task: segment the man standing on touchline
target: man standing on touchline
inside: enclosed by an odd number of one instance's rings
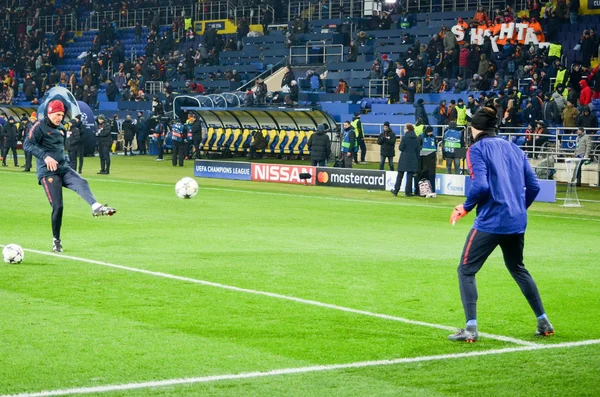
[[[537,178],[524,153],[517,145],[496,137],[496,110],[486,107],[479,110],[472,118],[472,132],[474,143],[467,152],[467,161],[472,181],[471,188],[464,204],[455,207],[450,220],[453,225],[477,206],[477,216],[465,244],[458,269],[458,274],[461,298],[466,318],[466,327],[449,336],[449,340],[456,341],[475,342],[478,338],[476,304],[478,299],[475,276],[491,253],[499,245],[502,250],[505,264],[512,277],[517,283],[537,318],[537,336],[547,336],[553,334],[554,330],[546,315],[536,284],[523,263],[524,236],[527,224],[527,208],[532,204],[540,189]]]

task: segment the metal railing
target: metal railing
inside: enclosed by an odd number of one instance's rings
[[[407,8],[410,13],[423,12],[441,12],[464,11],[474,13],[478,7],[483,7],[489,16],[493,15],[494,10],[498,8],[504,8],[506,1],[504,0],[488,0],[486,1],[478,0],[418,0],[414,1],[410,0],[403,0],[402,2],[405,8]],[[523,10],[527,8],[523,6],[515,10]]]
[[[368,97],[380,97],[384,98],[390,95],[386,92],[388,88],[388,79],[370,79],[368,85]]]
[[[260,78],[264,80],[266,78],[270,76],[276,72],[282,67],[287,64],[287,57],[274,64],[271,68],[269,68],[239,87],[236,91],[242,92],[246,91],[251,88],[254,87],[256,80]]]
[[[363,0],[328,0],[319,2],[307,0],[288,1],[287,14],[284,16],[288,22],[294,20],[297,15],[309,21],[325,19],[354,18],[364,17],[366,15],[370,15],[370,11],[365,15],[365,6],[366,2]],[[373,9],[377,9],[377,2],[367,2],[372,5]]]
[[[145,92],[148,94],[153,94],[162,93],[163,91],[164,82],[162,81],[147,81],[145,84]]]
[[[333,62],[343,62],[344,58],[344,46],[341,44],[328,44],[324,41],[309,41],[303,46],[290,46],[289,64],[293,65],[304,64],[304,65],[315,64],[323,64]]]
[[[63,15],[43,16],[39,17],[37,21],[39,28],[45,33],[55,33],[59,28],[63,28],[69,31],[77,30],[77,18],[72,14]],[[33,24],[35,19],[29,18],[27,19],[28,24]]]
[[[247,20],[249,24],[262,24],[262,20],[263,16],[266,11],[270,11],[272,16],[275,17],[275,10],[270,5],[256,6],[247,6],[243,5],[241,6],[237,6],[232,8],[233,15],[228,19],[233,19],[236,24],[243,18]]]
[[[90,15],[81,19],[79,25],[80,30],[98,30],[104,21],[110,24],[114,22],[118,28],[127,28],[134,27],[138,21],[143,26],[149,26],[153,21],[157,21],[159,25],[172,25],[179,17],[182,20],[187,17],[194,17],[198,20],[202,20],[198,14],[198,7],[195,5],[188,5],[184,6],[173,6],[165,7],[133,9],[98,12],[91,13]]]

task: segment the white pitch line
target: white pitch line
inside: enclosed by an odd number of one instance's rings
[[[160,272],[152,271],[95,260],[60,254],[30,249],[25,249],[25,251],[43,255],[50,256],[103,266],[138,273],[197,284],[228,290],[256,295],[264,296],[289,301],[356,314],[400,322],[408,324],[439,329],[450,331],[455,331],[456,327],[447,326],[439,324],[424,322],[385,314],[377,313],[311,300],[280,294],[263,291],[244,288],[218,283]],[[479,335],[492,339],[515,344],[527,346],[537,346],[538,344],[515,338],[479,332]]]
[[[483,356],[487,356],[518,352],[523,352],[548,349],[573,348],[600,344],[600,339],[583,341],[509,348],[448,354],[402,358],[386,360],[365,361],[351,363],[327,365],[321,365],[280,369],[262,372],[252,372],[185,378],[171,379],[133,383],[67,389],[4,395],[0,397],[44,397],[124,391],[173,386],[215,382],[229,380],[249,379],[308,373],[361,368],[417,363],[417,362],[438,361]]]

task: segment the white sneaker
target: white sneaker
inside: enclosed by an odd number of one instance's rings
[[[158,158],[154,161],[162,161],[165,159]]]

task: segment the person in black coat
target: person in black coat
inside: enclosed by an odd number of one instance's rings
[[[140,110],[137,114],[137,121],[136,125],[137,131],[137,138],[138,150],[140,155],[147,155],[147,149],[148,127],[147,122],[143,116],[143,114]]]
[[[101,167],[101,169],[97,174],[104,174],[108,175],[110,172],[110,152],[112,143],[111,130],[110,122],[107,122],[105,116],[101,114],[97,117],[98,126],[98,130],[96,134]]]
[[[318,125],[316,133],[312,134],[309,139],[307,144],[310,152],[311,160],[311,166],[326,166],[327,160],[329,159],[331,152],[331,144],[329,136],[325,132],[324,124]]]
[[[3,166],[7,166],[6,161],[8,154],[9,150],[11,150],[13,155],[14,166],[18,168],[17,145],[18,131],[15,122],[14,118],[12,116],[8,118],[8,121],[5,125],[0,136],[0,141],[4,141],[2,156]]]
[[[107,98],[109,102],[115,102],[117,93],[118,93],[118,90],[116,86],[112,80],[110,80],[107,86],[106,91]]]
[[[188,115],[187,123],[188,123],[192,138],[193,151],[194,151],[196,160],[201,158],[200,152],[201,148],[202,136],[202,126],[201,121],[197,119],[197,115],[191,111]]]
[[[390,170],[394,172],[394,166],[393,159],[395,155],[395,150],[396,136],[390,127],[390,123],[388,121],[384,122],[383,131],[379,136],[377,142],[381,146],[380,151],[381,156],[379,170],[383,170],[386,160],[388,161]]]
[[[414,126],[408,123],[405,127],[406,131],[399,146],[400,153],[400,157],[398,165],[398,173],[394,189],[390,192],[396,197],[402,184],[403,177],[405,172],[407,173],[407,178],[405,188],[405,196],[409,197],[413,195],[412,190],[412,182],[414,178],[414,174],[418,171],[418,165],[421,147],[421,141],[417,136],[414,130]]]
[[[79,151],[81,147],[82,134],[75,122],[70,126],[67,136],[67,148],[69,160],[69,165],[73,170],[77,170],[77,163],[79,156]]]
[[[124,135],[124,155],[127,156],[129,150],[129,155],[133,155],[133,141],[137,133],[137,128],[135,124],[134,124],[130,115],[127,115],[126,118],[122,124],[122,128]]]

